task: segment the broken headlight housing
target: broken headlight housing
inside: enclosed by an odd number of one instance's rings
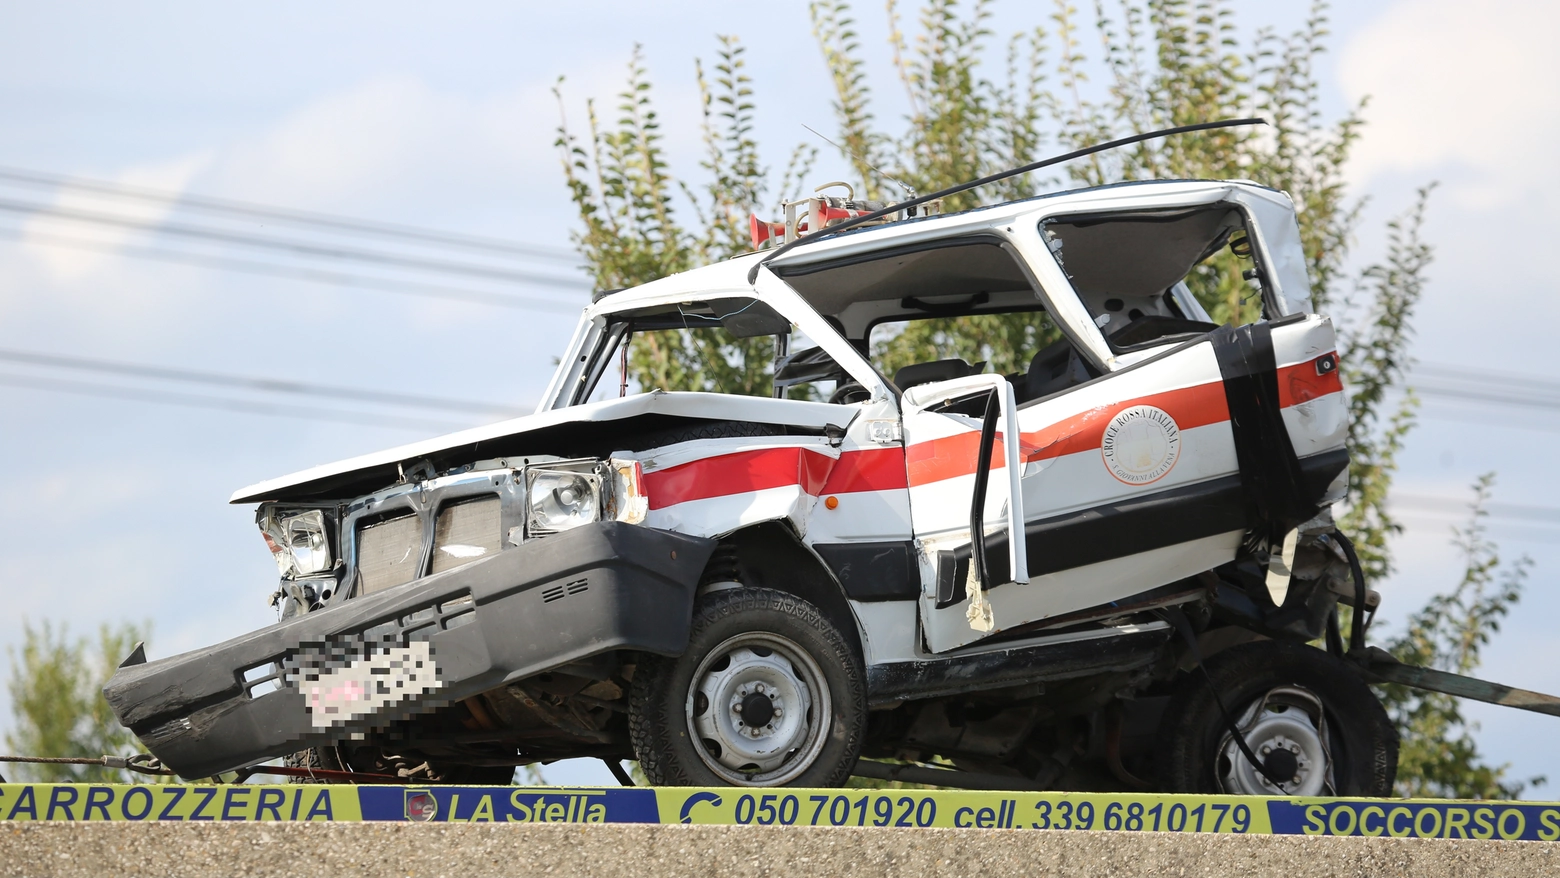
[[[556,468],[531,468],[526,471],[528,513],[527,520],[528,533],[536,535],[554,533],[598,521],[603,506],[602,481],[593,464],[590,469]]]
[[[552,534],[601,520],[616,520],[634,524],[642,523],[648,510],[648,501],[644,494],[642,470],[638,461],[581,459],[530,466],[525,471],[526,497],[526,533],[531,536]]]
[[[285,578],[315,575],[330,572],[334,563],[325,516],[322,510],[292,511],[263,509],[258,524],[277,564],[280,574]]]

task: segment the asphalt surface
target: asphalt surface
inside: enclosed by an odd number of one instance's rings
[[[1560,843],[1405,839],[984,830],[625,825],[481,825],[336,823],[296,824],[20,824],[0,825],[0,876],[58,876],[62,878],[103,878],[107,876],[414,876],[575,876],[621,878],[655,875],[695,875],[713,878],[816,878],[820,876],[1026,876],[1282,878],[1408,876],[1525,878],[1560,874]]]

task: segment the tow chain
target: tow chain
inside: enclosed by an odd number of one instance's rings
[[[243,783],[255,775],[268,775],[322,782],[400,784],[412,782],[409,778],[383,774],[310,768],[257,765],[239,769],[235,773],[234,783]],[[177,777],[177,772],[167,768],[152,754],[142,753],[129,756],[73,757],[44,757],[0,756],[0,763],[77,765],[94,766],[126,770],[146,775],[165,777]],[[0,783],[9,782],[0,774]]]
[[[163,766],[160,760],[150,754],[142,753],[129,756],[118,756],[106,755],[99,757],[44,757],[0,756],[0,763],[85,765],[127,770],[142,774],[156,776],[176,776],[176,772]],[[5,782],[4,777],[0,775],[0,782]]]

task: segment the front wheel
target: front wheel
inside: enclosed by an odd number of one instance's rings
[[[1391,796],[1395,779],[1399,740],[1388,716],[1370,688],[1342,662],[1320,649],[1295,643],[1258,641],[1223,650],[1205,661],[1207,673],[1241,735],[1266,770],[1258,771],[1240,750],[1201,670],[1186,675],[1163,716],[1158,761],[1161,788],[1168,792],[1298,796]]]
[[[833,787],[845,783],[861,749],[866,715],[864,676],[859,658],[836,626],[815,605],[789,594],[769,589],[741,587],[716,591],[702,598],[695,607],[688,648],[680,658],[649,656],[640,661],[633,679],[630,726],[635,753],[652,785],[708,785]]]

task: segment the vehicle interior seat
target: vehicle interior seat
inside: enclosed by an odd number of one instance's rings
[[[1062,338],[1043,348],[1032,358],[1022,390],[1021,401],[1025,402],[1043,397],[1097,377],[1097,373],[1087,366],[1068,339]]]
[[[918,385],[964,377],[982,372],[986,364],[984,361],[972,365],[961,358],[953,358],[905,366],[896,371],[893,382],[902,391]]]

